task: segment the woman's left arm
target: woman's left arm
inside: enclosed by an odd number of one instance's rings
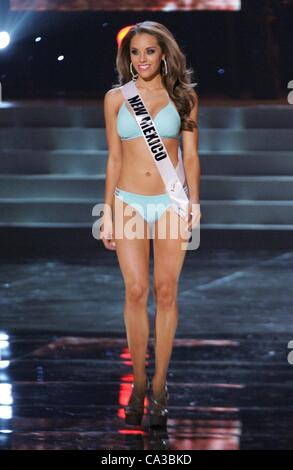
[[[182,130],[183,153],[183,161],[189,193],[189,199],[191,203],[200,203],[200,164],[198,152],[198,97],[195,91],[193,91],[195,98],[195,103],[190,113],[189,117],[195,122],[195,126],[192,131]]]

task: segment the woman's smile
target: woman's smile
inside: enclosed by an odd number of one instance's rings
[[[151,67],[151,65],[150,64],[147,64],[143,65],[138,65],[138,68],[141,70],[145,70]]]

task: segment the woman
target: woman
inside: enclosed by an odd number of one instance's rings
[[[125,408],[126,422],[130,424],[140,424],[144,410],[144,400],[147,389],[151,386],[150,409],[150,426],[166,425],[168,411],[167,404],[169,396],[166,380],[178,318],[177,297],[177,286],[186,251],[181,246],[184,236],[180,235],[176,238],[170,236],[174,223],[181,219],[170,206],[170,200],[162,179],[134,117],[125,102],[121,86],[133,80],[156,126],[174,166],[178,163],[178,139],[182,129],[184,165],[189,197],[189,218],[185,228],[189,233],[200,219],[199,200],[200,167],[198,153],[197,117],[198,100],[190,82],[191,71],[186,69],[186,60],[170,31],[162,24],[151,21],[144,21],[131,27],[121,42],[116,61],[119,78],[119,84],[107,92],[104,99],[104,111],[109,152],[106,173],[104,215],[103,220],[104,225],[102,239],[105,247],[116,251],[125,286],[124,320],[126,328],[128,345],[133,365],[133,376],[132,391],[128,404]],[[149,333],[149,322],[147,308],[149,289],[149,263],[150,243],[148,230],[151,225],[153,232],[154,268],[154,293],[156,308],[154,335],[155,339],[155,373],[150,385],[148,381],[145,364]],[[136,238],[124,236],[117,238],[118,229],[125,228],[133,215],[140,220],[144,235]],[[116,217],[117,204],[124,209],[133,209],[129,216]],[[160,225],[166,226],[166,237],[159,237]],[[158,204],[158,213],[146,210],[153,204]],[[190,215],[194,214],[194,203],[198,211],[192,221]]]

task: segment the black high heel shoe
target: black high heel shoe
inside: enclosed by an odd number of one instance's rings
[[[134,383],[132,383],[132,391],[129,400],[128,404],[124,407],[125,417],[125,423],[132,425],[140,425],[144,414],[144,402],[146,394],[150,386],[149,380],[147,377],[146,382],[146,388],[145,393],[141,398],[135,393]]]
[[[149,415],[149,421],[150,427],[166,427],[168,415],[168,401],[170,397],[169,394],[167,384],[165,384],[165,390],[155,399],[153,395],[150,398]],[[159,400],[163,398],[163,403]]]

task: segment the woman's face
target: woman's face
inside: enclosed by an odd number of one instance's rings
[[[130,42],[130,59],[135,69],[139,75],[143,78],[148,78],[160,73],[160,66],[161,62],[164,57],[160,46],[158,45],[156,37],[150,34],[144,33],[139,33],[132,38]],[[147,67],[142,67],[141,69],[140,65],[146,65]]]

